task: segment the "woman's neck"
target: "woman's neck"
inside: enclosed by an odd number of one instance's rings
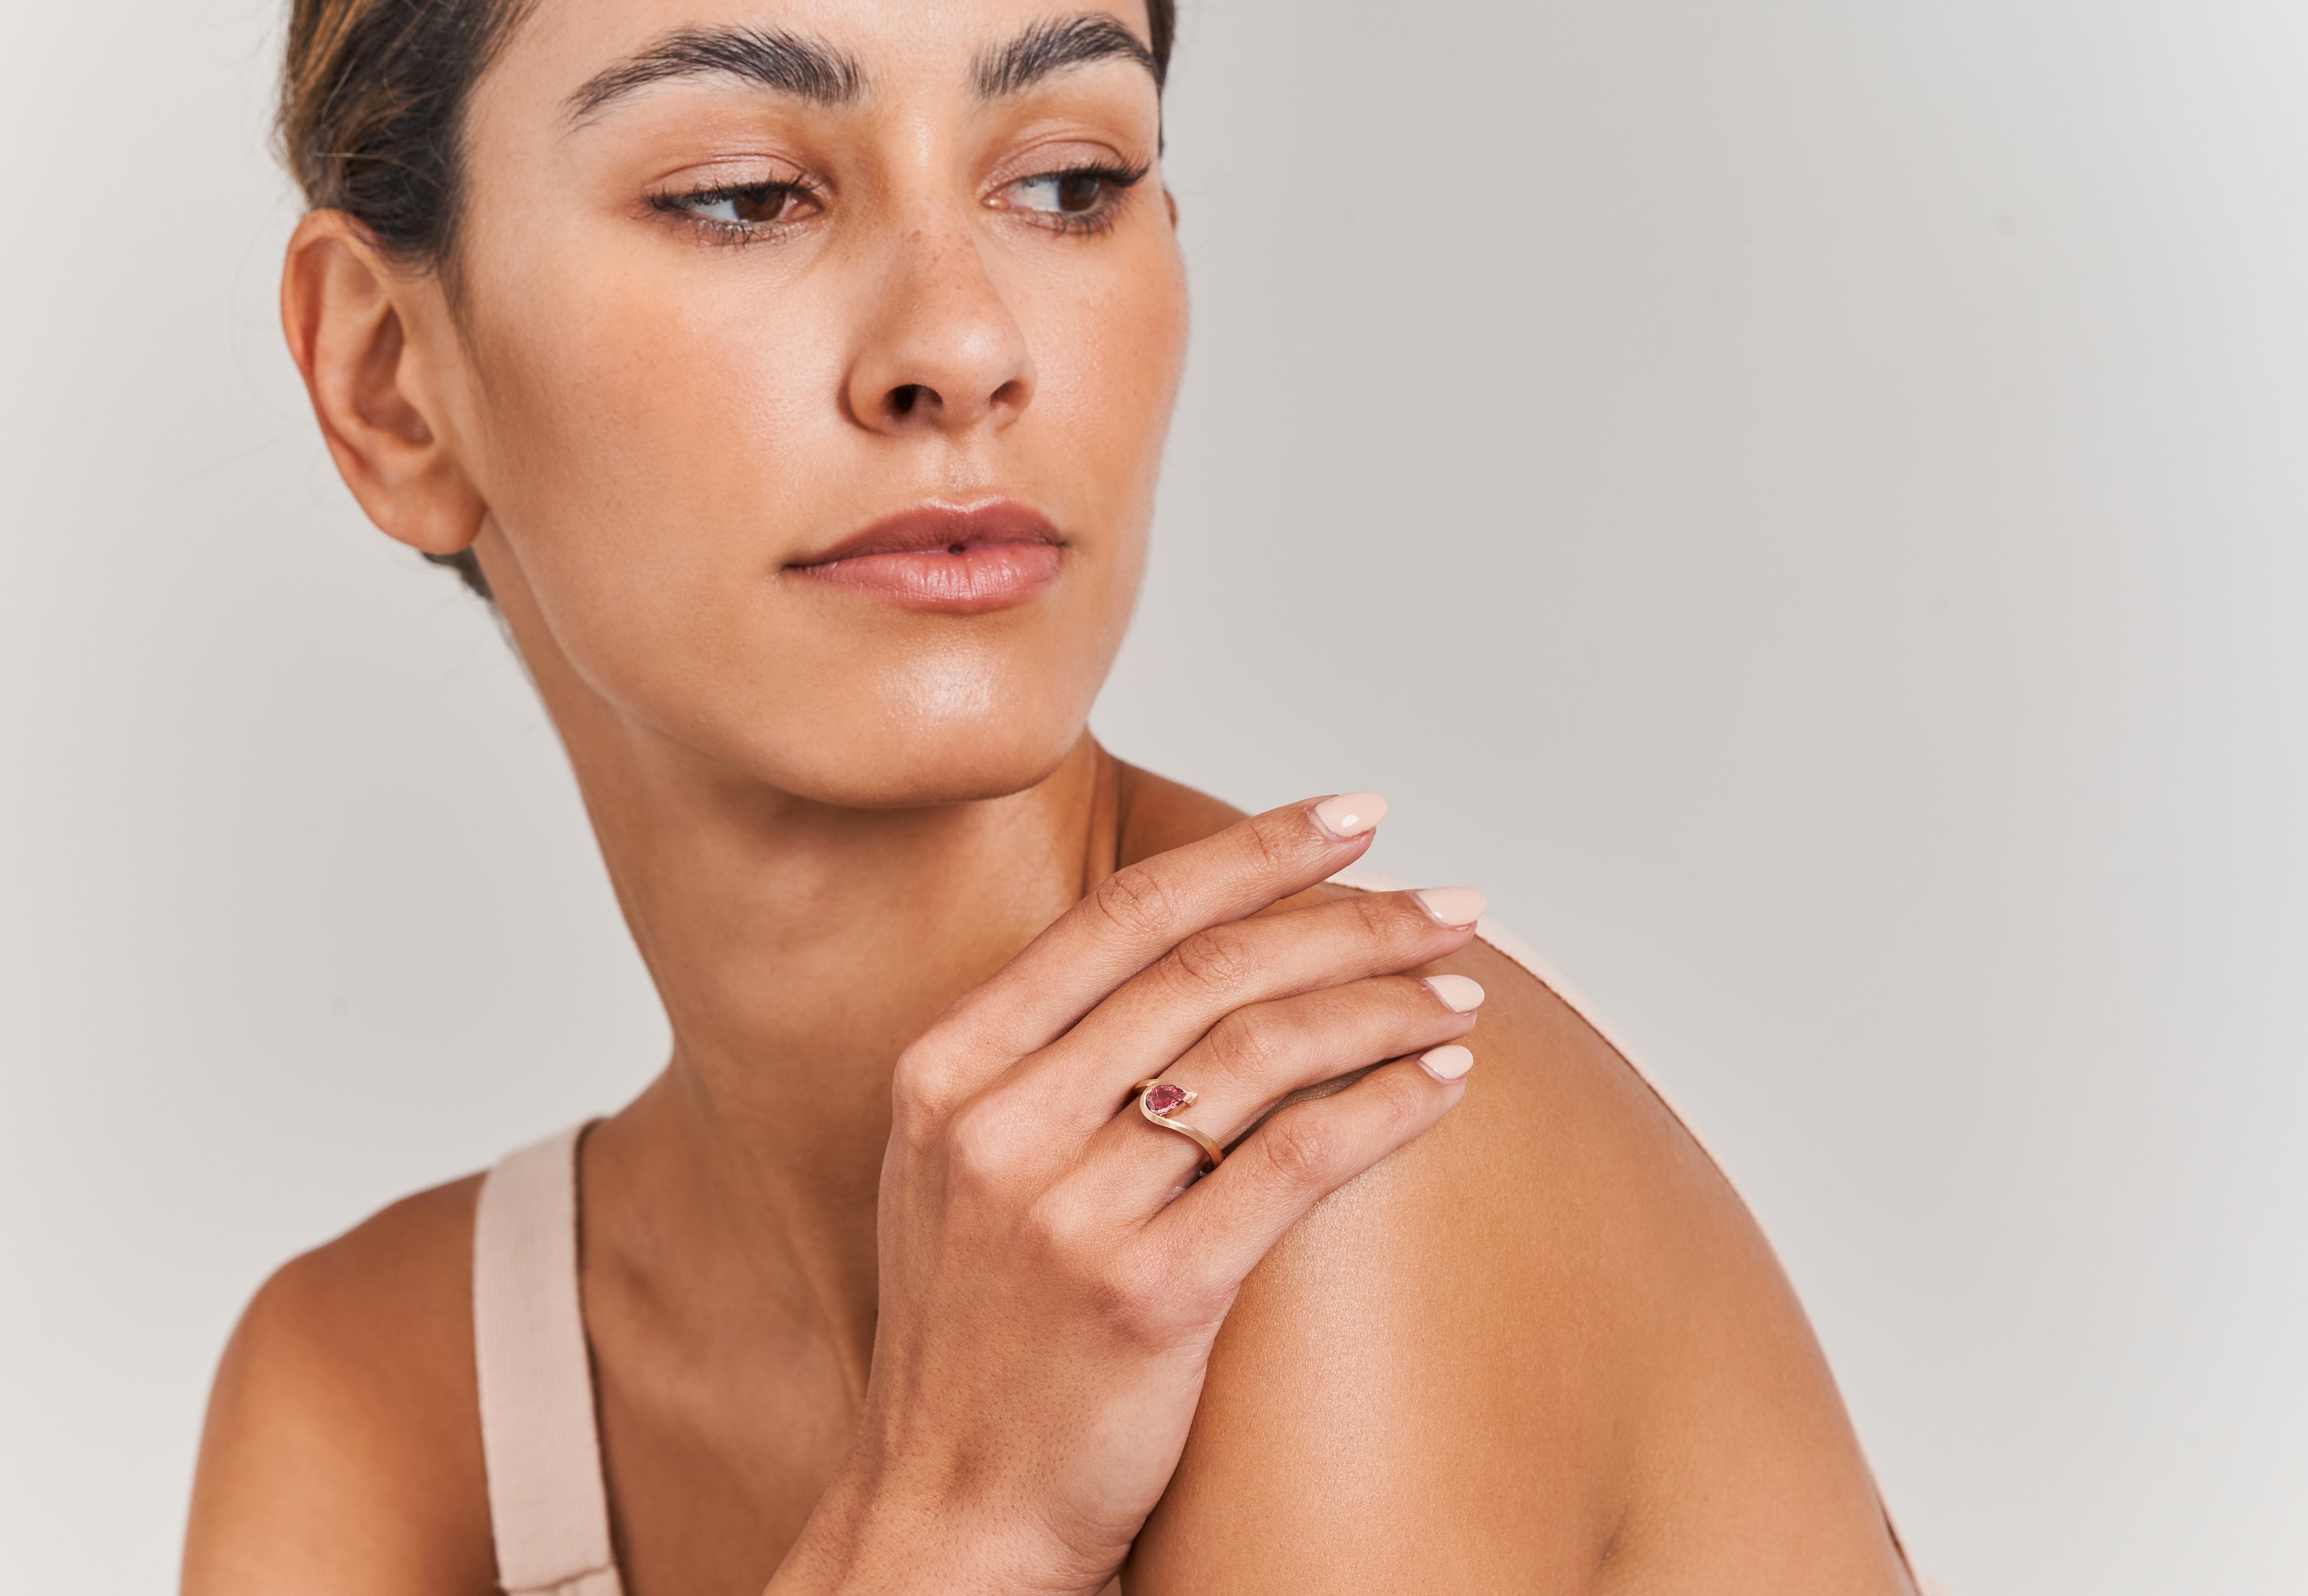
[[[1085,732],[1046,777],[1003,798],[904,809],[867,809],[817,803],[733,778],[604,701],[559,653],[526,592],[515,581],[500,588],[506,618],[568,751],[619,901],[668,1014],[674,1043],[667,1069],[642,1096],[586,1138],[587,1268],[623,1269],[634,1292],[678,1301],[686,1331],[741,1325],[756,1342],[773,1323],[833,1355],[852,1394],[862,1393],[875,1312],[874,1212],[897,1056],[956,998],[987,977],[1117,865],[1212,833],[1238,817],[1224,803],[1120,764]]]
[[[838,809],[765,794],[741,804],[620,769],[579,770],[611,878],[672,1023],[673,1052],[663,1077],[599,1137],[605,1172],[621,1169],[668,1236],[730,1245],[754,1262],[745,1273],[780,1284],[788,1307],[862,1355],[872,1335],[874,1199],[890,1120],[890,1076],[900,1051],[957,997],[986,978],[1115,865],[1125,772],[1086,734],[1047,778],[1004,799],[902,811]]]

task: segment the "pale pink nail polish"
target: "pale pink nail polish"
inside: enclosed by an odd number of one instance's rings
[[[1423,908],[1442,924],[1453,927],[1470,926],[1480,919],[1486,907],[1486,897],[1476,889],[1460,887],[1422,889],[1413,894]]]
[[[1361,792],[1336,795],[1313,807],[1314,816],[1325,829],[1342,839],[1358,836],[1374,828],[1384,817],[1388,806],[1383,797],[1374,793]]]
[[[1472,1012],[1483,1003],[1486,994],[1481,985],[1471,978],[1455,974],[1447,974],[1423,979],[1446,1006],[1460,1013]]]
[[[1446,1083],[1460,1079],[1471,1068],[1474,1060],[1471,1051],[1463,1045],[1451,1044],[1430,1050],[1418,1058],[1417,1061],[1434,1078]]]

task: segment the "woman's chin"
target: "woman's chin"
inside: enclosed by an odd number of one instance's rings
[[[771,754],[747,761],[756,780],[804,800],[833,807],[877,810],[924,808],[1003,798],[1032,788],[1055,774],[1081,742],[1084,729],[1079,725],[1022,735],[1021,727],[965,725],[934,729],[917,728],[912,734],[863,745],[856,739],[841,749],[826,748],[800,759]]]
[[[988,637],[965,648],[910,649],[893,658],[857,659],[851,669],[820,672],[822,689],[785,698],[786,709],[803,711],[764,731],[754,766],[773,785],[814,801],[866,809],[915,808],[1002,798],[1031,788],[1055,774],[1083,742],[1087,716],[1113,652],[1101,639],[1059,635],[996,640]]]

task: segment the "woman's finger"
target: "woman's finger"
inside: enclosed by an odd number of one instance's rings
[[[1019,1068],[1018,1091],[1051,1131],[1063,1122],[1078,1135],[1089,1136],[1110,1116],[1121,1095],[1137,1079],[1160,1075],[1235,1011],[1304,993],[1415,968],[1464,948],[1484,907],[1482,895],[1466,888],[1355,895],[1280,913],[1211,926],[1193,933],[1100,1004],[1062,1040]],[[1366,1063],[1388,1054],[1379,1051],[1358,1061]]]
[[[1202,1132],[1222,1146],[1234,1143],[1288,1095],[1374,1065],[1457,1041],[1473,1030],[1483,993],[1479,984],[1464,976],[1445,975],[1425,979],[1392,974],[1234,1010],[1160,1077],[1195,1096],[1167,1117]],[[1085,1163],[1107,1201],[1118,1209],[1147,1212],[1183,1184],[1204,1160],[1203,1150],[1187,1137],[1149,1123],[1133,1100],[1093,1137]]]
[[[1319,882],[1360,856],[1386,806],[1378,794],[1364,793],[1297,803],[1251,817],[1210,837],[1126,867],[1103,881],[990,980],[970,992],[939,1024],[960,1049],[1012,1060],[1047,1046],[1113,991],[1198,931],[1242,918]]]
[[[1141,1234],[1154,1256],[1178,1260],[1176,1266],[1193,1271],[1194,1295],[1223,1297],[1243,1280],[1287,1230],[1317,1202],[1433,1127],[1463,1096],[1473,1054],[1464,1046],[1451,1044],[1428,1051],[1425,1061],[1405,1060],[1389,1063],[1339,1094],[1287,1107],[1271,1117],[1227,1157],[1225,1163],[1155,1215]]]

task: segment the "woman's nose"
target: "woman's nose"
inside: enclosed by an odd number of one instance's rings
[[[974,238],[958,230],[940,239],[916,233],[900,240],[849,378],[846,398],[853,419],[870,430],[891,433],[918,429],[960,433],[982,425],[998,431],[1022,415],[1034,395],[1035,377],[1026,339]]]

